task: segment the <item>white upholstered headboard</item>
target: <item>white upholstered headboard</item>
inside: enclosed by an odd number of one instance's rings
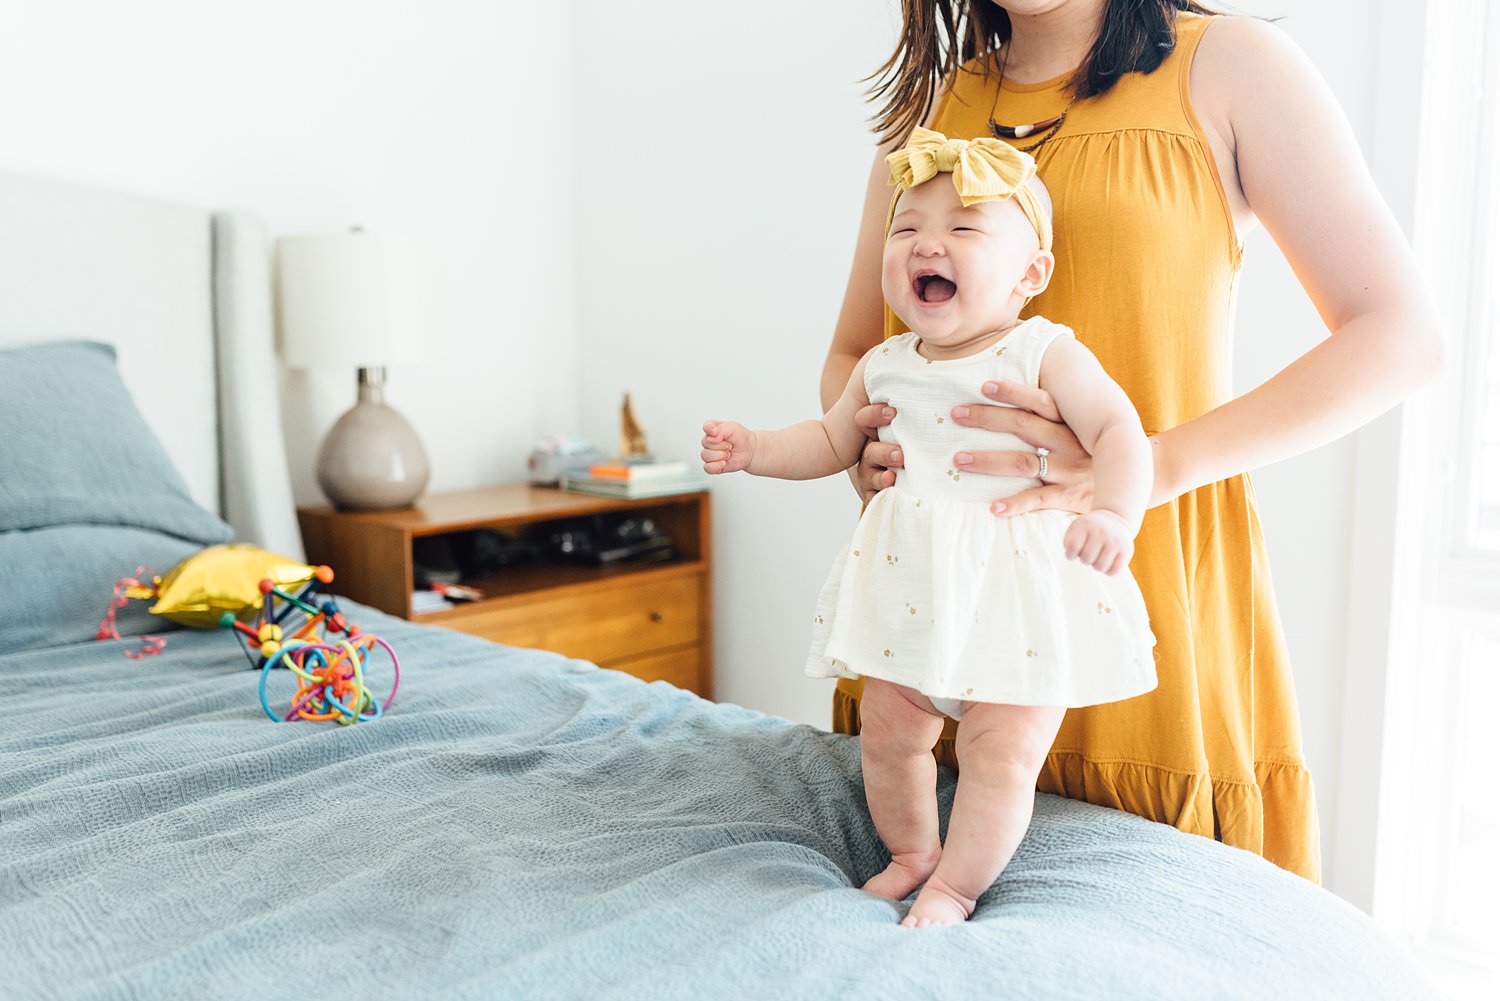
[[[259,221],[245,213],[216,213],[69,182],[0,172],[0,347],[81,337],[115,345],[122,375],[146,419],[185,478],[196,501],[227,519],[239,538],[300,559],[301,548],[286,461],[273,342],[269,245]]]

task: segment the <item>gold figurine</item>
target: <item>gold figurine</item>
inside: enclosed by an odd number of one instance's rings
[[[632,408],[629,394],[626,393],[623,401],[621,420],[620,455],[621,459],[633,459],[646,460],[650,458],[650,453],[643,430],[637,421]]]

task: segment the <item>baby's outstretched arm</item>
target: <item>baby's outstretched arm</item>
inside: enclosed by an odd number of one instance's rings
[[[855,367],[841,397],[821,420],[809,420],[778,430],[752,430],[732,421],[712,420],[705,422],[701,456],[705,472],[715,474],[745,470],[754,475],[788,479],[818,478],[845,470],[857,462],[868,439],[862,428],[854,420],[855,413],[869,403],[864,386],[864,372],[868,353]]]
[[[1110,575],[1124,570],[1133,554],[1133,540],[1140,527],[1149,498],[1153,477],[1153,457],[1135,408],[1121,387],[1109,377],[1092,353],[1070,335],[1057,337],[1042,358],[1039,386],[1052,395],[1063,418],[1093,458],[1095,481],[1091,510],[1074,521],[1064,538],[1065,554]]]

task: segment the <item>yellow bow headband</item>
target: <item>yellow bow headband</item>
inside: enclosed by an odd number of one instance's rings
[[[1052,242],[1051,225],[1036,196],[1027,183],[1036,172],[1035,162],[1031,156],[999,140],[985,137],[972,140],[950,139],[939,132],[917,127],[904,147],[887,156],[891,183],[896,187],[887,221],[888,230],[897,199],[904,190],[923,183],[940,173],[951,173],[954,185],[963,205],[1014,198],[1036,231],[1042,250],[1050,250]]]

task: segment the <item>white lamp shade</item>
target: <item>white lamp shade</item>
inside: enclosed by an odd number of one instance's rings
[[[278,241],[278,298],[283,357],[290,367],[380,367],[414,358],[419,319],[415,293],[415,253],[407,242],[391,236],[355,231],[344,234],[287,238]]]

